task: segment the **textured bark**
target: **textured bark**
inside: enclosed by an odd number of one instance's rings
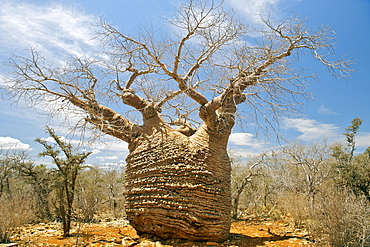
[[[194,240],[204,240],[221,241],[226,239],[229,235],[231,217],[230,212],[231,203],[230,196],[230,162],[226,149],[229,133],[217,133],[212,131],[205,125],[199,128],[194,134],[189,137],[177,131],[165,126],[151,125],[145,129],[142,135],[129,145],[130,153],[127,158],[126,177],[126,212],[131,224],[139,234],[147,233],[159,236],[163,238],[182,238]]]

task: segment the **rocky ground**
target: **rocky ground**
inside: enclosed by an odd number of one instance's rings
[[[127,247],[132,246],[138,247],[185,246],[193,247],[208,246],[223,246],[227,247],[236,246],[240,247],[259,246],[287,246],[291,247],[300,246],[313,246],[313,243],[307,237],[307,233],[299,229],[295,229],[289,220],[271,221],[273,220],[250,220],[236,221],[232,223],[231,234],[230,238],[226,241],[222,243],[208,242],[192,242],[181,240],[165,240],[144,238],[140,238],[126,220],[120,220],[106,219],[98,223],[81,223],[74,226],[71,237],[65,238],[61,237],[62,233],[60,223],[28,225],[20,229],[12,235],[11,239],[15,246],[123,246]]]

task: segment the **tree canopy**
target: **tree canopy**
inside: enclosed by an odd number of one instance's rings
[[[221,4],[211,1],[188,0],[181,4],[173,18],[168,19],[168,27],[160,29],[154,26],[144,26],[133,35],[120,32],[119,28],[102,20],[98,23],[101,31],[97,35],[103,48],[103,52],[93,57],[67,57],[62,64],[49,62],[35,48],[31,48],[28,56],[13,55],[8,64],[13,72],[7,77],[5,90],[14,101],[24,100],[31,107],[45,101],[53,104],[52,115],[66,109],[79,115],[80,119],[78,123],[81,127],[91,126],[105,133],[129,142],[140,132],[137,112],[144,120],[152,116],[154,112],[160,112],[167,123],[182,127],[198,126],[203,122],[212,129],[220,129],[226,123],[233,125],[237,104],[245,104],[244,117],[251,117],[257,125],[262,120],[272,127],[282,113],[286,116],[296,113],[303,102],[311,97],[307,90],[307,84],[315,79],[314,73],[305,68],[299,69],[294,65],[302,55],[310,55],[326,66],[333,75],[341,77],[348,76],[350,71],[350,60],[334,57],[334,32],[329,28],[324,26],[314,29],[309,28],[306,20],[293,16],[277,24],[261,17],[264,27],[260,29],[252,28],[234,13],[226,11]]]

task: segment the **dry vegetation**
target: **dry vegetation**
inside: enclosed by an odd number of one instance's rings
[[[150,236],[138,236],[136,232],[125,218],[123,193],[124,185],[124,172],[119,170],[105,170],[90,167],[82,170],[77,179],[73,209],[73,222],[70,237],[63,237],[61,220],[57,202],[56,185],[51,175],[54,171],[43,166],[31,166],[34,171],[43,170],[43,183],[50,183],[47,187],[51,188],[45,196],[47,205],[39,206],[40,201],[35,197],[37,186],[19,168],[31,163],[22,152],[3,152],[1,160],[1,184],[0,232],[1,242],[15,242],[22,246],[161,246],[332,246],[370,246],[370,204],[366,193],[361,193],[359,180],[364,178],[353,179],[369,171],[367,151],[362,154],[352,154],[350,138],[347,147],[335,145],[330,147],[325,144],[306,145],[295,143],[287,146],[280,152],[265,154],[250,160],[245,164],[235,158],[233,164],[233,196],[238,198],[234,201],[237,211],[232,214],[237,218],[232,223],[230,239],[222,243],[207,242],[191,242],[183,240],[165,240]],[[350,130],[357,123],[353,121],[351,126],[347,129],[346,136],[352,134],[353,142],[357,131]],[[346,170],[338,164],[345,161],[343,157],[347,158]],[[356,174],[361,164],[361,174]],[[357,170],[350,170],[351,166]]]
[[[294,246],[296,238],[301,242],[296,245],[311,244],[338,246],[369,246],[370,148],[361,154],[355,154],[355,136],[361,121],[355,120],[346,132],[347,146],[319,144],[312,145],[292,144],[280,151],[262,155],[245,162],[234,160],[232,180],[232,197],[230,193],[230,162],[227,152],[227,141],[234,125],[238,105],[243,104],[246,124],[257,124],[261,130],[277,128],[281,116],[295,116],[300,107],[310,96],[306,90],[308,83],[316,79],[315,73],[294,67],[300,56],[310,55],[324,65],[335,77],[349,76],[351,60],[334,58],[334,32],[327,27],[309,28],[305,21],[293,16],[276,25],[267,19],[262,19],[265,28],[255,30],[234,15],[213,2],[190,0],[180,6],[177,13],[169,22],[177,31],[171,34],[147,27],[132,37],[120,32],[117,28],[103,21],[99,24],[101,31],[98,36],[105,48],[101,57],[67,57],[61,66],[48,60],[33,47],[27,56],[13,56],[8,64],[12,73],[5,81],[5,93],[14,102],[26,102],[29,107],[37,107],[41,103],[50,103],[50,117],[66,111],[80,119],[72,126],[76,130],[97,129],[96,137],[103,133],[116,137],[128,143],[131,151],[127,159],[126,173],[82,166],[84,153],[72,153],[76,159],[59,160],[59,152],[52,147],[43,154],[53,157],[58,169],[53,169],[34,163],[21,153],[2,152],[0,162],[0,242],[17,241],[32,246],[43,243],[42,238],[28,238],[27,232],[37,228],[53,237],[65,235],[65,245],[89,243],[98,246],[103,244],[95,237],[108,226],[93,228],[98,215],[107,214],[124,219],[124,176],[126,180],[126,216],[138,231],[197,240],[201,239],[224,240],[229,235],[231,200],[234,204],[233,217],[241,219],[247,216],[248,220],[233,222],[231,237],[223,243],[207,243],[179,242],[174,244],[185,246],[250,246],[267,245]],[[128,236],[127,246],[161,246],[162,242],[139,239],[127,223],[116,228],[108,228],[119,235],[102,239],[112,246],[121,243]],[[57,232],[42,222],[63,222],[63,233]],[[168,196],[171,185],[181,184],[173,197]],[[18,228],[26,223],[39,224],[29,228]],[[145,170],[135,165],[139,159],[146,166]],[[304,233],[295,229],[305,229],[308,233],[309,244]],[[147,226],[144,216],[151,221],[152,229]],[[168,169],[169,173],[162,172],[158,164]],[[72,221],[74,226],[70,231],[67,221]],[[64,153],[68,144],[60,145]],[[122,109],[122,115],[116,112],[117,107]],[[158,207],[167,213],[158,213]],[[284,222],[287,216],[293,222]],[[255,223],[257,219],[270,219]],[[135,114],[128,114],[134,108]],[[178,125],[174,130],[170,125]],[[281,245],[279,241],[288,241]]]

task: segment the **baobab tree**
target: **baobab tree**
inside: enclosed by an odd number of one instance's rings
[[[50,63],[34,49],[30,50],[29,56],[13,56],[9,63],[13,72],[6,80],[7,90],[15,101],[24,100],[32,106],[42,102],[54,103],[52,115],[67,109],[72,113],[79,113],[81,121],[76,121],[76,126],[89,127],[128,143],[129,151],[126,161],[126,211],[129,221],[139,234],[154,234],[164,238],[222,241],[229,237],[231,204],[230,193],[230,161],[227,152],[228,139],[234,124],[238,106],[242,104],[244,111],[255,124],[261,118],[273,127],[280,114],[288,115],[295,112],[298,105],[310,97],[305,90],[306,84],[315,78],[304,70],[295,70],[292,65],[302,56],[310,54],[336,75],[347,75],[349,62],[345,60],[331,60],[333,42],[333,33],[329,28],[321,27],[316,30],[308,28],[305,21],[293,16],[278,24],[262,18],[264,28],[257,30],[251,28],[235,15],[214,2],[189,0],[178,8],[174,18],[167,20],[171,28],[160,30],[152,27],[142,28],[134,35],[125,34],[116,27],[104,21],[98,22],[101,29],[98,37],[105,49],[103,54],[92,57],[76,57],[66,59],[62,65]]]

